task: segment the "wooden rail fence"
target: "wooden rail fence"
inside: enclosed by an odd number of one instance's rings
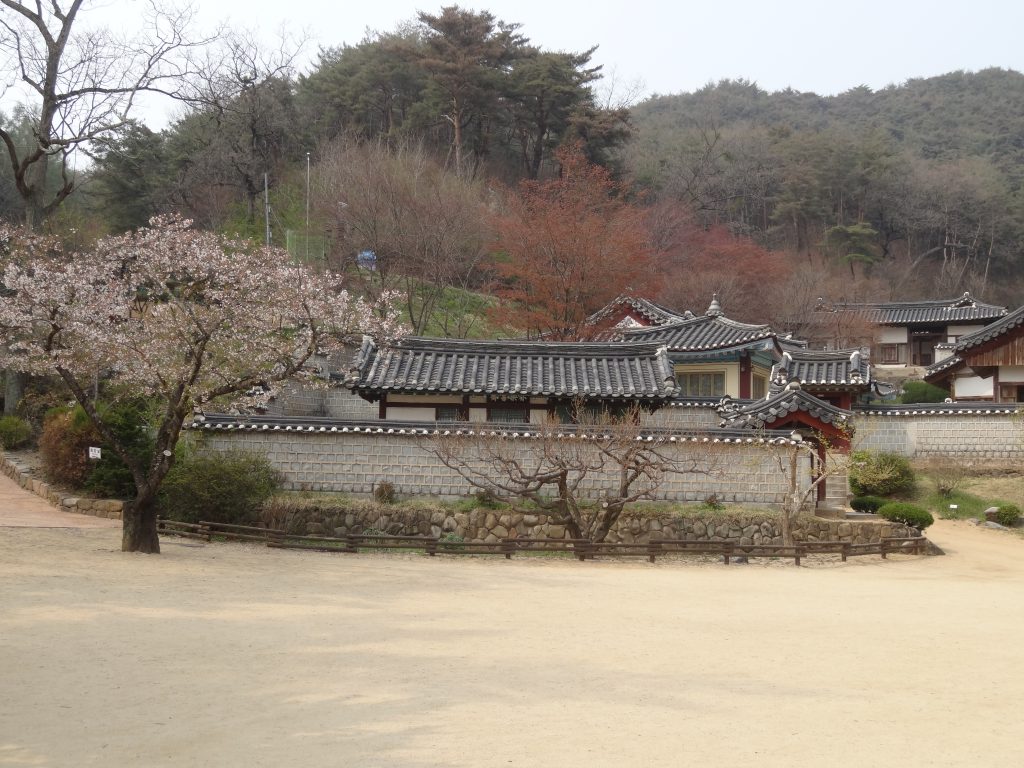
[[[884,558],[893,553],[920,555],[928,551],[926,537],[902,538],[884,538],[875,543],[859,544],[837,541],[801,542],[792,546],[772,545],[744,545],[732,542],[688,541],[673,539],[653,539],[646,543],[621,543],[597,542],[585,539],[506,538],[492,542],[463,542],[446,540],[440,537],[373,534],[349,534],[338,536],[300,535],[277,529],[209,522],[188,523],[159,519],[158,533],[208,541],[217,540],[260,542],[272,548],[333,552],[354,554],[363,551],[392,551],[409,550],[422,551],[427,555],[503,555],[507,559],[518,553],[567,553],[582,561],[599,557],[646,557],[652,564],[658,557],[673,554],[720,556],[726,565],[738,558],[773,558],[792,559],[798,567],[804,557],[814,554],[839,554],[843,562],[852,556],[877,554]]]

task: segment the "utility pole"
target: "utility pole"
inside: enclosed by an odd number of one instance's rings
[[[265,208],[265,242],[267,247],[269,248],[271,244],[270,215],[268,178],[268,175],[265,171],[264,176],[264,186]]]
[[[310,204],[310,153],[306,152],[307,167],[306,170],[306,200],[305,223],[305,261],[308,266],[309,262],[309,226]]]

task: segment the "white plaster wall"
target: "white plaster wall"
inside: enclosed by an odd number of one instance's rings
[[[960,398],[981,397],[994,397],[994,391],[993,387],[994,381],[994,377],[984,378],[973,376],[967,376],[963,377],[956,377],[953,381],[953,393],[954,399]]]
[[[880,330],[879,343],[885,344],[904,343],[908,343],[908,332],[907,328],[882,327]]]
[[[951,325],[947,327],[948,341],[954,341],[953,337],[957,337],[970,334],[984,327],[984,325]]]
[[[1000,383],[1024,383],[1024,366],[1001,366],[999,369],[999,377]]]
[[[393,420],[416,421],[434,421],[436,414],[435,407],[387,406],[386,413],[386,420]]]

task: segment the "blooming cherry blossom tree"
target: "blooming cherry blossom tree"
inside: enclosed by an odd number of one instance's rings
[[[304,374],[304,366],[314,354],[328,354],[358,330],[386,341],[401,333],[397,314],[388,296],[373,306],[339,288],[329,274],[318,274],[293,263],[286,252],[191,229],[188,221],[155,218],[147,229],[102,240],[87,253],[65,254],[54,241],[11,230],[0,231],[3,268],[0,289],[0,325],[8,342],[0,353],[0,364],[28,373],[59,376],[132,474],[138,492],[124,513],[122,550],[158,553],[155,496],[174,460],[174,449],[184,422],[198,406],[231,401],[251,407],[278,382]],[[121,442],[100,413],[90,385],[98,374],[125,396],[146,396],[160,406],[154,434],[155,452],[148,463],[139,460]]]

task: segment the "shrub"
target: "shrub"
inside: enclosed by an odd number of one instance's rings
[[[456,551],[462,548],[464,541],[463,537],[453,532],[448,532],[439,537],[439,546],[442,551]]]
[[[909,381],[904,384],[900,402],[905,404],[924,403],[938,403],[943,402],[950,396],[949,392],[931,384],[923,381]]]
[[[373,493],[374,498],[380,503],[391,504],[396,500],[397,493],[394,484],[387,481],[381,481],[374,486]]]
[[[920,466],[933,484],[938,494],[943,497],[949,497],[960,487],[969,484],[973,473],[972,467],[962,460],[946,457],[938,457],[927,460]]]
[[[1021,515],[1021,510],[1017,505],[1008,503],[999,505],[995,514],[995,522],[1005,526],[1011,527],[1016,525]]]
[[[878,509],[876,514],[890,521],[901,523],[923,530],[934,523],[934,519],[930,512],[922,508],[912,504],[901,502],[889,502]]]
[[[92,469],[88,457],[88,446],[99,445],[99,437],[85,413],[79,408],[61,408],[52,410],[46,415],[43,428],[39,439],[39,447],[43,470],[48,479],[78,489],[83,487]]]
[[[887,496],[913,489],[915,482],[914,472],[909,462],[905,457],[891,453],[876,453],[865,451],[859,451],[852,454],[849,476],[851,490],[858,496],[872,495],[879,496]]]
[[[875,496],[859,496],[852,499],[850,503],[851,507],[855,510],[861,512],[875,513],[882,506],[889,502],[888,500]]]
[[[130,471],[108,443],[104,442],[81,406],[53,409],[47,414],[39,443],[44,472],[51,480],[89,491],[101,496],[129,497],[135,494],[135,486]],[[119,442],[135,455],[148,462],[152,451],[152,439],[147,428],[145,416],[145,403],[141,401],[125,401],[112,404],[99,403],[97,407],[105,422],[119,437]],[[88,459],[88,448],[92,446],[101,447],[101,459],[93,460]]]
[[[9,450],[15,450],[25,446],[30,440],[32,433],[31,425],[24,420],[15,416],[6,416],[0,419],[0,447]]]
[[[474,495],[475,500],[478,507],[489,509],[494,509],[499,508],[502,504],[495,494],[489,489],[482,489],[477,491]]]
[[[185,448],[181,453],[162,484],[158,497],[158,512],[171,519],[187,522],[205,521],[238,524],[254,522],[258,518],[260,505],[267,500],[279,489],[283,479],[263,455],[240,451],[198,453]]]

